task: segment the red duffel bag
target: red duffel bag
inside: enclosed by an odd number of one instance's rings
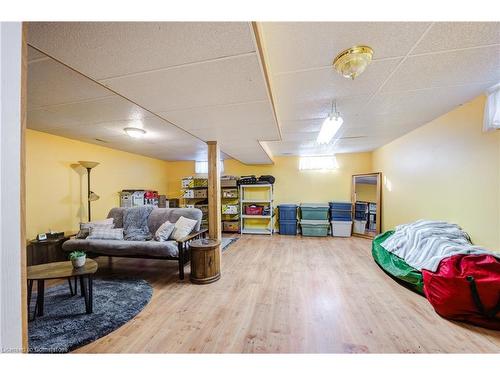
[[[456,255],[442,260],[437,271],[433,272],[423,270],[424,291],[427,298],[439,315],[449,319],[468,322],[480,326],[500,331],[500,260],[490,255]]]

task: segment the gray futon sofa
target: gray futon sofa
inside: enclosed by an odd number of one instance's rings
[[[156,241],[102,240],[92,239],[79,239],[73,238],[63,243],[63,250],[67,252],[78,250],[87,252],[89,255],[117,257],[147,258],[156,259],[178,260],[179,266],[179,278],[184,279],[184,266],[189,260],[189,243],[191,240],[204,237],[207,229],[200,229],[202,217],[202,213],[200,209],[180,208],[154,208],[148,218],[148,227],[153,236],[162,223],[169,221],[174,223],[182,216],[190,219],[197,220],[197,224],[191,233],[180,241],[166,241],[162,242]],[[126,208],[112,208],[108,214],[107,218],[113,218],[115,228],[123,228],[123,215]]]

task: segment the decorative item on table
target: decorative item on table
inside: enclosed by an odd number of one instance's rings
[[[64,232],[55,232],[51,230],[50,229],[48,233],[45,234],[47,235],[47,239],[51,240],[55,240],[60,239],[64,237]]]
[[[84,266],[86,261],[86,253],[82,251],[74,251],[69,254],[69,258],[74,268],[79,268]]]
[[[47,239],[47,234],[45,233],[41,233],[37,235],[36,240],[41,241],[46,241]]]
[[[248,215],[263,215],[264,208],[263,206],[255,205],[250,205],[245,207],[245,214]]]

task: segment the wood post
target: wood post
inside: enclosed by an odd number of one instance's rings
[[[221,225],[221,200],[220,177],[220,150],[216,141],[208,141],[208,211],[209,233],[209,238],[220,241],[222,236]]]

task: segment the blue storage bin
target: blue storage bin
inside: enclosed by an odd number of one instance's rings
[[[330,209],[332,210],[351,211],[352,209],[352,203],[350,202],[329,202]]]
[[[351,221],[352,219],[352,215],[351,211],[340,211],[330,210],[330,220],[333,221]]]
[[[279,213],[279,217],[280,221],[283,220],[296,220],[297,218],[297,207],[299,207],[295,204],[279,204],[278,207]]]
[[[297,220],[281,220],[280,218],[279,225],[279,230],[281,235],[296,235],[297,233]]]
[[[355,214],[355,219],[358,220],[367,220],[367,213],[363,211],[356,211]]]

